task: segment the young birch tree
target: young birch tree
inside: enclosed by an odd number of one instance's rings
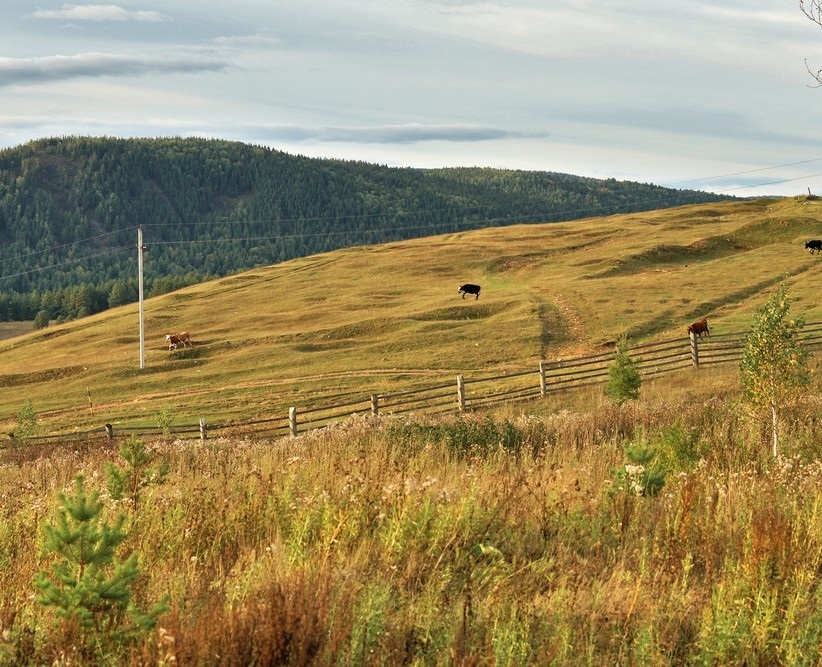
[[[751,331],[746,338],[740,370],[745,399],[751,404],[755,411],[769,413],[772,430],[773,456],[778,455],[780,415],[783,409],[795,401],[810,383],[810,372],[807,364],[808,354],[800,339],[805,320],[800,317],[791,318],[787,288],[782,284],[772,298],[755,314]]]

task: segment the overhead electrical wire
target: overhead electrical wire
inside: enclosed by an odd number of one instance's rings
[[[263,219],[243,220],[227,218],[223,219],[183,222],[153,223],[129,226],[90,237],[40,250],[0,259],[0,264],[17,261],[75,246],[81,246],[108,236],[136,231],[139,227],[164,227],[265,224],[278,225],[317,223],[332,221],[358,220],[393,217],[393,212],[298,218]],[[448,222],[398,227],[385,227],[327,232],[234,237],[193,239],[177,241],[149,240],[149,245],[187,245],[217,243],[231,243],[282,239],[286,240],[312,238],[323,236],[343,236],[367,233],[378,234],[447,230],[462,226],[476,229],[478,225],[490,226],[511,219],[498,216],[491,218],[479,219],[463,222]],[[136,247],[132,245],[120,245],[60,261],[52,264],[10,274],[0,275],[0,280],[13,278],[62,267],[98,257],[118,254]],[[820,157],[772,166],[671,183],[659,186],[667,188],[756,173],[822,161]],[[561,217],[568,220],[594,215],[601,210],[613,210],[614,205],[603,205],[543,213],[522,214],[517,220],[556,218]],[[415,215],[498,208],[497,203],[459,207],[449,207],[419,210],[408,214]],[[728,188],[726,192],[778,184],[822,176],[819,173]],[[665,197],[647,199],[633,203],[649,206],[658,201],[671,201],[669,192]],[[511,207],[526,205],[527,201],[511,202],[504,206]],[[688,192],[682,192],[682,198],[689,199]]]
[[[331,232],[304,233],[283,235],[275,233],[270,235],[241,237],[193,239],[177,241],[157,240],[149,241],[149,245],[181,245],[215,243],[225,243],[281,239],[295,239],[355,235],[366,233],[379,234],[402,232],[414,232],[448,230],[460,227],[472,228],[492,226],[511,219],[498,216],[490,218],[483,218],[462,222],[453,221],[400,227],[378,227],[365,230],[339,230]],[[395,214],[389,213],[354,214],[342,216],[316,216],[305,218],[259,219],[248,220],[222,219],[202,221],[159,223],[149,223],[129,226],[84,239],[2,259],[0,263],[19,261],[36,256],[74,246],[80,246],[107,236],[136,231],[138,227],[192,227],[222,225],[264,224],[279,225],[314,223],[345,220],[358,220],[391,217]],[[611,210],[613,206],[570,209],[548,213],[534,213],[518,216],[517,221],[562,217],[566,219],[582,217],[586,214],[595,215],[598,210],[606,209]],[[114,254],[134,246],[119,246],[113,251],[103,250],[99,252],[67,259],[58,263],[12,274],[0,275],[0,280],[17,277],[78,262],[107,254]],[[407,214],[414,215],[473,210],[496,207],[500,205],[489,204],[460,207],[450,207],[434,209],[425,209]],[[637,202],[647,207],[658,201],[670,201],[670,195],[657,199],[647,199]],[[510,207],[528,203],[521,201],[504,205]]]
[[[687,184],[700,183],[719,179],[728,178],[777,169],[790,167],[822,161],[822,157],[818,157],[794,162],[748,170],[723,174],[719,175],[669,183],[664,187],[674,187]],[[777,184],[819,176],[819,174],[813,174],[796,177],[730,188],[732,190],[751,188]]]
[[[0,276],[0,279],[5,279],[23,276],[61,267],[70,264],[76,264],[81,261],[98,257],[117,254],[126,250],[131,250],[133,246],[118,246],[105,249],[80,257],[65,260],[47,266],[37,267],[15,273]]]

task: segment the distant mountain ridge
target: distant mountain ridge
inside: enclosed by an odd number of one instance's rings
[[[308,158],[237,142],[191,138],[137,139],[69,137],[39,140],[0,152],[0,320],[75,317],[136,300],[136,228],[143,226],[145,244],[145,286],[148,294],[159,294],[206,279],[352,245],[365,245],[510,224],[556,222],[609,214],[636,212],[731,199],[723,195],[608,179],[601,180],[556,173],[472,168],[431,169],[395,168],[361,162]]]

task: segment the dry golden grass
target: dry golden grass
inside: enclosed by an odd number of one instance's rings
[[[822,305],[815,294],[822,261],[804,251],[803,240],[820,235],[821,202],[801,198],[695,206],[636,215],[621,215],[557,224],[513,226],[340,251],[297,260],[200,285],[145,301],[147,368],[139,370],[136,304],[0,342],[0,427],[10,431],[25,400],[31,401],[42,432],[96,427],[106,423],[151,424],[164,409],[172,411],[177,422],[244,420],[286,415],[288,407],[356,393],[361,395],[441,382],[455,375],[535,368],[539,358],[552,359],[595,351],[625,332],[635,341],[685,336],[684,327],[697,316],[709,316],[714,332],[743,331],[770,289],[784,281],[808,321],[822,320]],[[196,347],[169,353],[163,335],[185,329],[192,332]],[[481,299],[461,299],[456,288],[465,281],[483,285]]]
[[[822,537],[820,445],[813,432],[819,401],[811,399],[791,412],[782,460],[769,461],[767,445],[731,402],[705,397],[601,404],[587,411],[562,410],[543,416],[523,414],[493,420],[481,415],[447,419],[356,418],[291,440],[151,441],[150,451],[170,467],[165,482],[144,487],[138,507],[107,497],[105,463],[118,460],[117,451],[95,447],[5,450],[0,467],[0,665],[71,664],[191,665],[336,664],[474,664],[480,665],[672,664],[819,664],[822,630],[818,586]],[[142,574],[134,590],[141,606],[168,594],[170,605],[155,630],[124,644],[100,636],[90,643],[32,599],[33,576],[55,561],[39,547],[44,524],[54,521],[58,491],[69,491],[78,472],[104,497],[109,518],[124,512],[130,536],[122,550],[139,552]],[[669,462],[665,486],[657,497],[644,497],[618,490],[616,472],[626,468],[625,445],[645,439]]]

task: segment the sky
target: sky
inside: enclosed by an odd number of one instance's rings
[[[487,167],[557,172],[746,196],[822,194],[822,90],[808,72],[822,69],[822,28],[804,15],[797,0],[681,0],[675,3],[644,0],[170,0],[126,0],[110,4],[71,4],[48,0],[4,0],[0,36],[0,149],[47,137],[74,136],[156,137],[190,136],[241,141],[303,156],[357,160],[397,167]]]

